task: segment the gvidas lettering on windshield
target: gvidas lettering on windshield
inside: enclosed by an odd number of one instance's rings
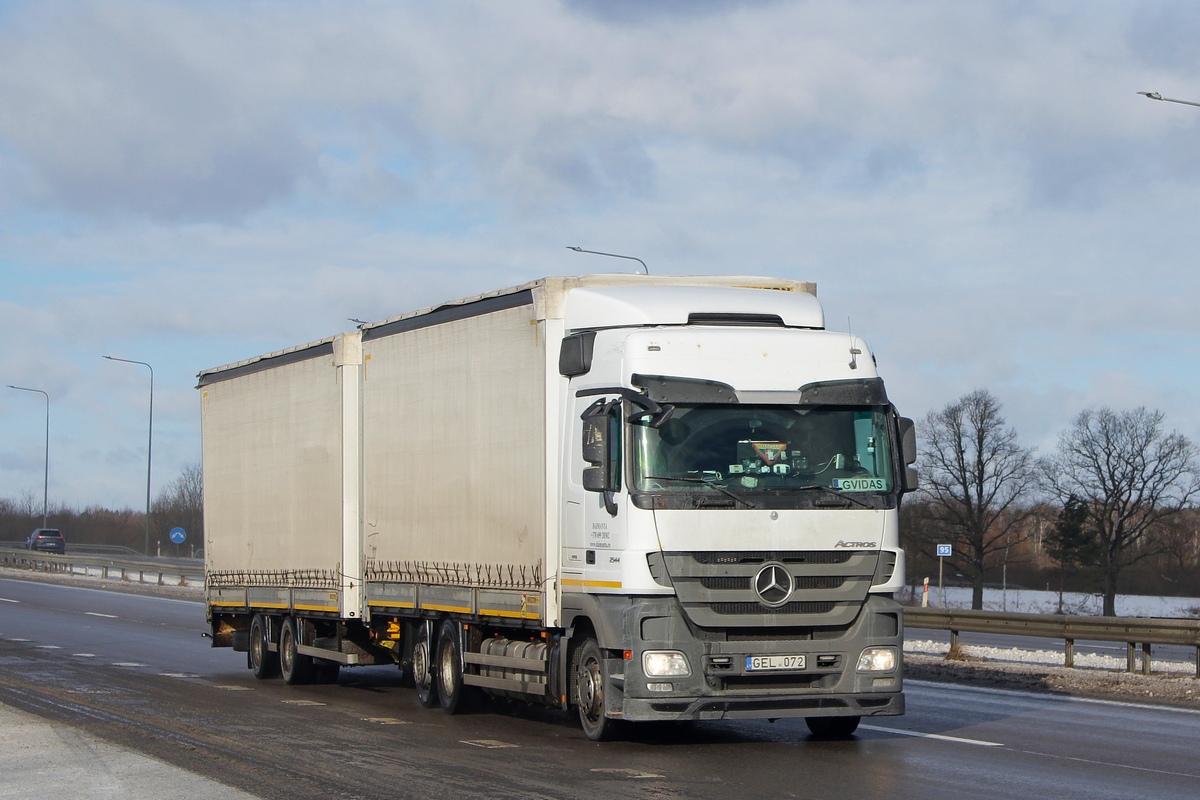
[[[873,549],[877,547],[877,543],[873,541],[844,541],[840,540],[833,546],[836,548]]]
[[[887,491],[887,486],[886,481],[881,478],[842,478],[833,480],[833,488],[843,491],[858,491],[862,492],[875,491]]]

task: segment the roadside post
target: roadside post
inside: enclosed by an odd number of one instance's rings
[[[940,606],[946,608],[944,590],[944,562],[946,558],[951,556],[953,547],[949,544],[937,544],[937,554],[939,561],[939,586]]]
[[[923,593],[921,605],[922,608],[928,607],[929,577],[925,577],[923,583]]]

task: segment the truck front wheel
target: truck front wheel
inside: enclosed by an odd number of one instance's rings
[[[605,693],[607,677],[603,654],[596,640],[589,638],[582,643],[575,653],[574,666],[576,689],[576,703],[581,726],[588,738],[594,741],[602,741],[614,738],[620,723],[605,716]]]
[[[842,739],[850,737],[858,727],[860,720],[860,716],[843,716],[839,717],[806,717],[805,721],[813,736],[820,739]]]

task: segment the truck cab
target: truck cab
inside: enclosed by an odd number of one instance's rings
[[[891,406],[867,345],[858,337],[825,331],[820,306],[812,294],[697,287],[668,293],[621,288],[588,290],[587,305],[574,320],[569,299],[559,369],[570,382],[564,437],[562,589],[563,619],[573,630],[592,629],[600,651],[598,686],[584,686],[596,710],[583,724],[599,736],[610,720],[805,716],[821,732],[852,730],[861,716],[903,713],[901,662],[902,610],[892,596],[904,584],[904,555],[897,538],[900,495],[914,487],[912,425]]]

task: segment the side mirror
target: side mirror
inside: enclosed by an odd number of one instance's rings
[[[619,473],[613,469],[620,465],[614,463],[610,433],[614,418],[610,412],[614,406],[619,406],[620,400],[608,401],[601,399],[594,402],[582,415],[582,455],[585,462],[591,465],[582,471],[582,483],[585,491],[602,493],[606,510],[614,517],[617,513],[617,506],[613,494],[619,487]]]
[[[582,433],[582,456],[585,462],[596,467],[602,467],[607,464],[610,456],[610,447],[608,439],[609,417],[609,403],[603,400],[597,400],[580,416],[583,422]]]
[[[591,492],[602,492],[611,491],[607,480],[608,470],[602,466],[595,466],[583,469],[582,480],[582,484],[585,490]]]
[[[903,490],[907,492],[918,488],[919,481],[917,471],[909,465],[914,463],[917,457],[917,448],[915,426],[914,421],[909,418],[899,417],[897,421],[902,461],[905,471],[903,478]]]

